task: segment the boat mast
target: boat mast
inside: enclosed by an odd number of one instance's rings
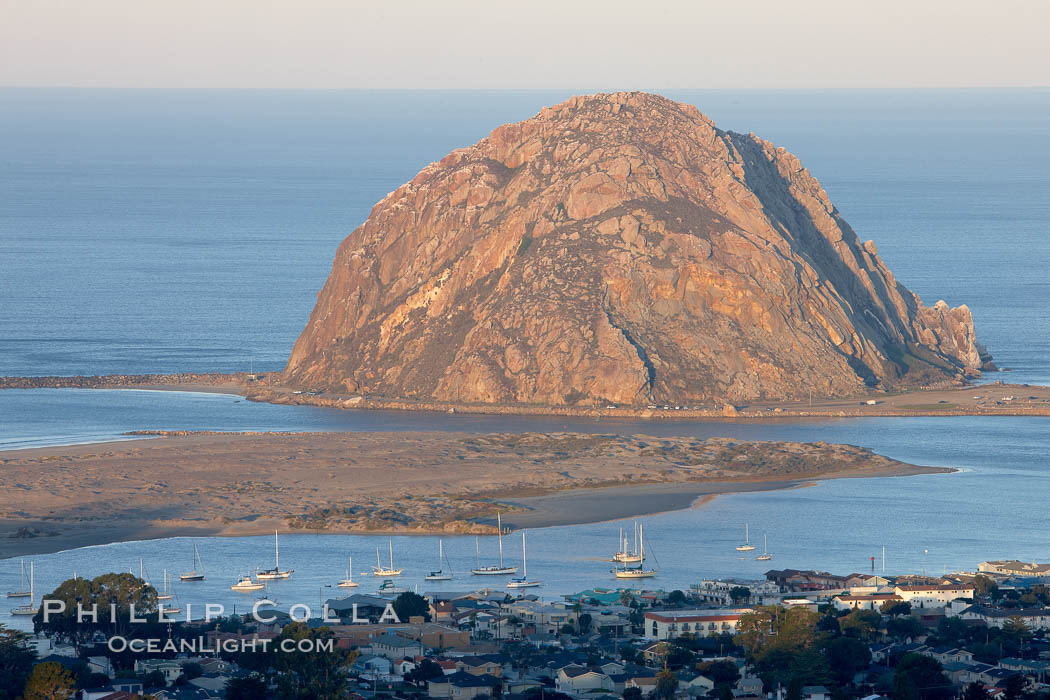
[[[275,572],[279,571],[279,555],[278,534],[277,530],[275,530]]]
[[[476,567],[480,569],[480,561],[479,544],[479,540],[477,535],[475,539],[476,543]]]
[[[522,534],[522,543],[523,565],[523,580],[527,580],[527,567],[525,546],[525,532],[523,529]]]
[[[502,529],[501,524],[500,513],[497,511],[498,532],[499,552],[499,556],[500,568],[503,568],[503,561],[502,538]]]
[[[394,570],[392,554],[392,540],[388,540],[389,550],[390,570],[392,571]]]

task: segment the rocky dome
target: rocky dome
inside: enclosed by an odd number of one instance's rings
[[[649,94],[632,92],[575,97],[520,123],[504,125],[473,146],[453,151],[376,204],[367,220],[340,244],[330,275],[284,370],[286,383],[306,389],[459,402],[547,404],[743,403],[756,400],[852,395],[869,389],[938,384],[979,373],[982,364],[969,309],[940,302],[929,308],[893,277],[871,241],[861,244],[819,183],[792,154],[759,138],[720,130],[694,107]]]

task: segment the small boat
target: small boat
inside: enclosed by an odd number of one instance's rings
[[[35,598],[34,583],[34,562],[31,560],[30,567],[30,577],[29,575],[30,589],[29,593],[30,603],[11,608],[11,615],[20,616],[29,616],[36,615],[40,606],[34,603]]]
[[[193,570],[189,572],[181,574],[180,577],[180,581],[201,581],[205,580],[205,575],[204,568],[195,543],[193,546]]]
[[[256,570],[256,575],[259,580],[267,580],[288,579],[294,570],[281,571],[279,567],[279,556],[278,533],[275,529],[275,565],[273,569]]]
[[[348,566],[346,572],[346,578],[338,582],[337,586],[339,587],[348,588],[360,586],[358,582],[353,581],[352,576],[352,556],[348,560]]]
[[[440,581],[451,580],[453,576],[452,577],[451,565],[448,573],[444,572],[443,565],[446,561],[443,552],[443,542],[439,539],[439,570],[429,572],[424,578],[426,581]]]
[[[156,597],[158,601],[169,600],[173,599],[173,593],[169,589],[169,578],[165,568],[163,575],[164,587],[162,592],[158,592]]]
[[[259,582],[253,581],[250,575],[245,575],[236,583],[230,586],[230,589],[236,591],[254,591],[264,589],[264,584]]]
[[[749,543],[749,525],[747,522],[745,525],[745,543],[736,547],[736,550],[743,552],[748,551],[752,551],[756,548]]]
[[[523,529],[522,536],[523,573],[521,577],[514,578],[506,584],[506,588],[517,589],[536,587],[540,586],[542,582],[538,580],[534,581],[529,581],[527,575],[527,567],[525,545],[525,532]]]
[[[764,545],[762,554],[756,557],[756,560],[761,561],[767,561],[772,559],[772,555],[768,553],[766,535],[763,535],[763,541]]]
[[[472,569],[471,573],[475,575],[509,575],[517,573],[518,569],[516,566],[504,566],[503,560],[502,537],[502,530],[500,513],[497,511],[498,534],[499,550],[499,565],[480,566],[480,559],[478,538],[476,536],[476,568]]]
[[[18,598],[33,597],[31,592],[27,587],[29,582],[26,573],[24,565],[24,559],[22,559],[20,563],[21,567],[20,580],[20,589],[15,591],[10,591],[6,594],[8,598]]]
[[[640,562],[637,567],[627,567],[625,562],[623,569],[613,569],[612,571],[616,578],[627,579],[634,579],[655,577],[656,573],[656,569],[645,569]],[[639,526],[639,553],[643,560],[645,559],[644,550],[644,537],[642,531],[643,526]]]
[[[398,576],[402,574],[402,569],[395,569],[393,564],[392,549],[392,541],[388,541],[389,551],[389,568],[383,568],[380,559],[379,549],[377,547],[377,565],[373,569],[373,576],[385,576],[387,577]]]
[[[399,594],[409,592],[409,589],[397,586],[391,579],[385,579],[380,585],[377,590],[377,594]]]
[[[620,549],[613,555],[612,560],[617,563],[639,563],[643,560],[638,548],[638,523],[634,522],[634,548],[633,552],[628,549],[627,537],[624,535],[622,527],[620,530],[620,540],[619,545]]]

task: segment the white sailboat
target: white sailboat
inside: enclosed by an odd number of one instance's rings
[[[377,566],[373,567],[373,575],[378,576],[383,576],[387,577],[398,576],[402,574],[402,569],[395,569],[393,564],[392,549],[392,541],[388,541],[389,551],[389,568],[383,568],[380,559],[379,549],[377,547]]]
[[[649,578],[656,576],[656,569],[645,569],[639,561],[638,567],[627,567],[625,562],[623,569],[613,569],[614,575],[618,578],[628,579]],[[644,561],[644,536],[642,530],[643,526],[639,526],[639,553]]]
[[[29,594],[30,602],[26,604],[15,607],[11,609],[11,614],[18,616],[29,616],[34,615],[39,611],[39,606],[34,602],[35,598],[34,562],[31,560],[30,567],[30,577],[29,575],[30,589]]]
[[[245,575],[236,583],[230,586],[231,590],[244,592],[260,590],[264,588],[264,583],[253,581],[250,575]]]
[[[619,563],[639,563],[643,560],[639,552],[638,541],[638,532],[639,526],[636,521],[634,524],[634,547],[633,552],[629,550],[627,537],[624,535],[622,527],[620,530],[620,537],[619,550],[612,556],[612,561]]]
[[[736,547],[736,550],[742,552],[749,551],[753,551],[755,547],[749,543],[749,524],[745,522],[745,543]]]
[[[15,591],[10,591],[6,594],[8,598],[19,598],[32,597],[31,592],[27,587],[28,581],[24,565],[24,558],[20,562],[21,569],[20,576],[20,588]]]
[[[478,539],[476,537],[476,568],[472,569],[471,573],[475,575],[508,575],[517,573],[518,569],[516,566],[504,566],[503,560],[502,537],[502,530],[500,514],[501,513],[497,512],[499,552],[499,565],[480,566],[480,560]]]
[[[279,556],[278,533],[275,529],[275,565],[273,569],[256,570],[256,575],[259,580],[267,580],[288,579],[294,570],[289,570],[281,571],[279,565]]]
[[[169,600],[173,599],[173,593],[169,589],[169,581],[166,569],[163,572],[163,585],[164,587],[162,592],[158,592],[156,597],[158,601]]]
[[[517,589],[535,587],[540,586],[542,582],[538,580],[529,582],[527,574],[526,548],[525,541],[525,532],[523,529],[522,536],[523,572],[521,577],[514,578],[506,584],[506,588]]]
[[[426,581],[440,581],[451,580],[453,577],[451,569],[451,565],[449,572],[445,572],[443,567],[446,562],[443,552],[443,541],[439,539],[439,570],[429,572],[424,578]]]
[[[763,541],[764,545],[762,554],[756,557],[756,560],[761,561],[767,561],[772,559],[772,555],[768,552],[766,535],[764,533],[763,537]]]
[[[352,579],[352,557],[348,557],[348,566],[346,572],[346,578],[338,582],[337,587],[347,588],[358,587],[360,584]]]
[[[201,581],[205,580],[205,575],[204,568],[197,549],[196,544],[193,544],[193,567],[192,571],[180,575],[180,581]]]

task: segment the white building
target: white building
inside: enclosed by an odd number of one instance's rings
[[[750,608],[737,608],[735,609],[701,609],[646,612],[644,616],[644,634],[648,639],[665,640],[689,634],[696,636],[714,636],[726,633],[731,635],[736,634],[738,622],[745,615],[754,611]]]
[[[737,604],[730,595],[730,591],[735,588],[747,588],[750,597],[742,602],[750,604],[776,604],[781,598],[779,586],[769,581],[706,580],[690,585],[690,594],[699,598],[703,604],[725,606]]]
[[[895,594],[878,594],[874,593],[866,594],[856,594],[852,593],[850,594],[837,596],[831,600],[836,610],[853,610],[857,609],[879,611],[882,605],[888,602],[899,602],[903,600],[901,597]]]
[[[969,584],[921,584],[917,585],[897,585],[893,592],[904,601],[911,603],[913,608],[937,608],[945,606],[959,598],[974,598],[974,587]]]
[[[983,562],[978,565],[979,572],[1029,578],[1036,578],[1050,576],[1050,564],[1040,564],[1033,562],[1029,563],[1016,560],[996,560]]]

